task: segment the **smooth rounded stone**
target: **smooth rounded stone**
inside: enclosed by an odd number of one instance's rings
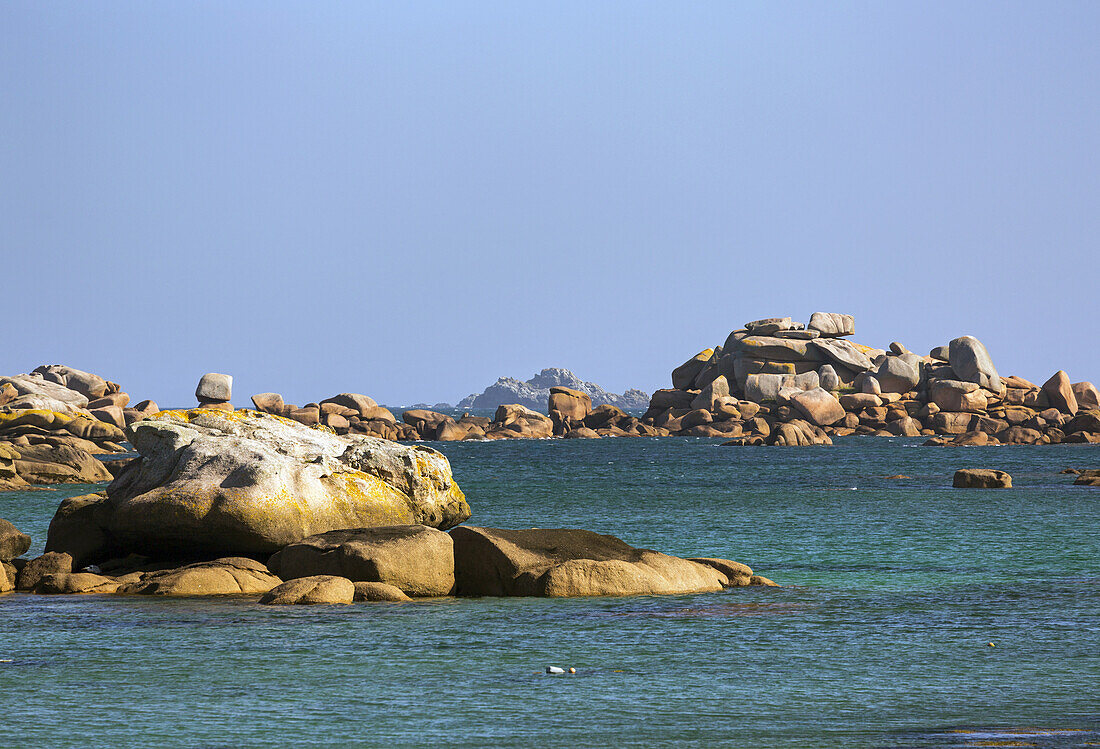
[[[348,578],[354,582],[365,581],[388,583],[413,596],[442,596],[451,594],[455,588],[453,540],[447,533],[420,524],[329,531],[286,546],[271,557],[268,563],[270,570],[286,580],[319,575],[334,575]]]
[[[653,409],[665,410],[669,408],[689,408],[690,404],[697,393],[687,391],[672,389],[662,389],[654,392],[650,401],[650,408]]]
[[[785,423],[778,424],[770,433],[766,440],[766,444],[774,446],[800,446],[833,445],[832,441],[826,433],[819,427],[801,419],[794,419]]]
[[[874,375],[883,393],[906,393],[916,388],[921,380],[921,358],[912,354],[888,355],[879,366]]]
[[[712,412],[715,421],[742,420],[744,417],[737,405],[738,403],[737,399],[730,397],[725,397],[717,402]]]
[[[81,569],[90,564],[94,564],[110,557],[113,550],[113,543],[104,528],[109,510],[105,494],[90,494],[66,498],[61,502],[50,523],[45,548],[45,552],[63,552],[71,556],[76,569]]]
[[[940,362],[949,363],[949,346],[938,346],[930,350],[929,357]]]
[[[790,401],[796,409],[804,415],[810,422],[819,426],[828,426],[843,420],[846,414],[839,402],[830,392],[820,387],[809,390],[796,392],[790,396]]]
[[[109,383],[103,378],[94,374],[62,365],[50,365],[37,367],[32,374],[38,374],[84,396],[90,400],[98,399],[108,394],[111,390]]]
[[[877,408],[882,406],[883,402],[879,395],[871,393],[854,393],[841,395],[838,401],[846,411],[857,412],[867,408]]]
[[[1001,388],[1001,381],[990,356],[984,345],[977,339],[971,336],[962,336],[951,341],[948,348],[949,352],[949,363],[959,379],[977,383],[983,387],[994,392],[999,392]]]
[[[685,390],[689,388],[700,373],[706,367],[714,353],[713,349],[707,348],[672,371],[672,380],[673,388],[679,390]]]
[[[916,437],[921,436],[922,426],[920,422],[910,417],[904,417],[888,423],[887,427],[887,431],[895,435],[903,437]]]
[[[800,375],[777,375],[765,374],[751,375],[747,378],[744,390],[746,399],[756,403],[762,403],[766,401],[774,401],[778,399],[780,390],[787,388],[802,390],[811,390],[820,387],[820,380],[816,371],[811,371]]]
[[[709,384],[722,373],[719,364],[721,356],[720,347],[715,349],[715,353],[693,381],[689,388],[691,390],[701,390]]]
[[[988,405],[988,399],[986,394],[976,383],[953,380],[935,380],[929,388],[929,397],[942,411],[967,412],[984,412]]]
[[[402,413],[402,421],[416,429],[417,433],[424,437],[429,438],[434,435],[440,424],[449,420],[453,422],[453,418],[447,415],[425,409],[410,409]]]
[[[688,558],[689,561],[713,567],[727,577],[728,581],[727,587],[735,587],[748,585],[750,579],[754,574],[752,569],[747,565],[735,561],[719,558]]]
[[[252,559],[240,557],[230,557],[187,565],[181,568],[158,571],[143,575],[140,581],[128,585],[118,592],[135,594],[178,597],[184,596],[231,595],[266,593],[283,582],[280,578],[272,574],[265,565]]]
[[[976,418],[973,413],[940,411],[932,415],[928,424],[937,434],[960,434],[971,431],[971,425]]]
[[[130,401],[130,396],[126,393],[120,392],[118,393],[110,393],[94,401],[89,402],[87,407],[89,411],[94,411],[95,409],[113,406],[120,408],[124,408],[128,406]]]
[[[757,416],[761,409],[761,405],[748,400],[738,400],[736,405],[738,410],[741,414],[742,418],[747,420],[752,419]]]
[[[734,351],[737,347],[738,342],[749,335],[749,331],[743,327],[730,332],[721,348],[725,354],[729,354]]]
[[[596,431],[586,427],[581,426],[570,429],[563,437],[567,439],[595,439],[601,437]]]
[[[335,431],[339,434],[346,434],[350,426],[347,418],[339,414],[329,413],[322,416],[322,423]]]
[[[504,438],[540,439],[553,436],[553,423],[548,417],[520,404],[503,404],[496,409],[493,420],[490,425],[490,431]],[[585,423],[590,426],[589,421],[594,418],[598,421],[607,411],[602,409],[615,408],[608,406],[602,406],[586,416]],[[615,409],[620,415],[622,410]]]
[[[200,402],[229,402],[231,398],[232,376],[218,373],[206,373],[201,378],[196,388],[195,395]]]
[[[132,408],[146,415],[150,415],[160,411],[158,404],[154,401],[147,399],[137,403]]]
[[[591,396],[581,391],[562,386],[555,386],[550,388],[548,411],[556,410],[571,419],[582,422],[592,409]]]
[[[386,440],[355,435],[341,436],[304,426],[283,418],[249,410],[226,415],[213,410],[165,411],[133,425],[131,442],[143,459],[109,485],[106,529],[126,550],[161,555],[182,552],[234,557],[270,553],[303,538],[339,528],[418,523],[446,528],[468,519],[471,511],[445,457],[428,447],[400,445]]]
[[[45,409],[65,412],[73,412],[85,408],[91,400],[88,396],[71,389],[60,383],[44,379],[41,375],[20,375],[0,377],[0,386],[7,385],[15,390],[16,397],[7,396],[7,407],[13,409],[43,408],[32,404],[39,403],[61,404],[56,408],[51,405]]]
[[[1061,412],[1074,415],[1078,412],[1078,405],[1072,385],[1068,376],[1065,371],[1059,370],[1042,385],[1042,392],[1046,394],[1050,406],[1056,408]]]
[[[1018,425],[1008,427],[1008,429],[995,435],[998,440],[1004,444],[1043,444],[1043,434],[1037,430]]]
[[[699,394],[691,401],[690,408],[695,409],[705,409],[712,412],[722,401],[722,399],[730,397],[730,390],[728,380],[723,376],[719,376],[701,390]]]
[[[820,338],[809,342],[809,346],[819,353],[819,358],[833,364],[842,366],[855,372],[860,372],[870,370],[874,364],[864,351],[855,344],[845,339],[829,338]]]
[[[768,578],[758,575],[752,575],[748,584],[752,586],[775,587],[780,587],[778,584]]]
[[[888,351],[890,354],[897,355],[903,355],[912,353],[909,349],[899,342],[895,341],[889,344]]]
[[[288,418],[298,423],[308,427],[320,424],[320,408],[310,407],[299,408],[291,409],[288,415]]]
[[[251,400],[257,411],[268,413],[281,415],[285,407],[284,399],[280,393],[261,393],[251,396]]]
[[[953,446],[984,446],[992,444],[998,444],[998,441],[988,433],[981,431],[971,431],[956,436],[947,443]]]
[[[321,575],[294,579],[277,586],[263,595],[259,602],[266,605],[350,604],[354,601],[356,590],[352,581],[342,577],[326,575]]]
[[[47,552],[27,562],[20,571],[16,579],[16,588],[20,590],[33,590],[42,578],[46,576],[70,573],[74,570],[73,559],[68,553]]]
[[[357,581],[354,585],[354,602],[405,602],[413,600],[396,586],[381,582]]]
[[[1072,390],[1078,406],[1079,411],[1084,411],[1100,409],[1100,390],[1090,382],[1081,382],[1072,384]]]
[[[126,424],[125,415],[122,408],[112,405],[88,410],[92,417],[99,421],[113,425],[121,429],[125,428]]]
[[[358,414],[362,417],[366,415],[370,409],[376,408],[378,405],[375,400],[366,395],[355,393],[341,393],[321,402],[320,406],[329,403],[341,406],[350,409]]]
[[[825,364],[818,369],[818,373],[820,385],[823,389],[830,391],[839,391],[842,385],[841,381],[836,371],[833,366],[829,364]]]
[[[1096,432],[1100,432],[1100,408],[1087,411],[1079,411],[1077,415],[1064,425],[1064,431],[1068,434],[1076,432],[1084,432],[1089,433]]]
[[[854,316],[840,313],[834,313],[814,312],[811,316],[807,329],[819,332],[822,337],[840,337],[854,334]]]
[[[31,537],[17,529],[13,524],[5,519],[0,518],[0,562],[7,562],[24,554],[31,547]]]
[[[797,362],[805,361],[820,362],[824,360],[823,353],[816,347],[820,339],[810,341],[764,336],[751,335],[741,340],[738,344],[739,350],[748,357],[767,360]]]
[[[786,331],[794,329],[792,321],[790,317],[783,317],[781,318],[767,318],[746,323],[744,327],[754,336],[771,336],[782,331]]]
[[[435,434],[435,439],[438,441],[447,442],[464,440],[469,434],[469,430],[467,426],[451,421],[445,421],[439,425]]]
[[[85,483],[96,483],[111,480],[112,476],[102,463],[86,450],[62,442],[54,444],[42,444],[23,446],[19,448],[20,458],[14,462],[16,471],[20,477],[32,484]]]
[[[960,469],[955,472],[953,479],[953,488],[1012,488],[1011,476],[1005,471],[989,469]]]
[[[120,586],[119,582],[112,578],[92,573],[77,572],[71,573],[50,574],[40,578],[31,591],[38,594],[114,594]]]
[[[719,591],[729,582],[726,576],[712,567],[645,549],[637,549],[614,537],[578,529],[543,529],[511,530],[460,526],[450,530],[454,543],[457,594],[467,596],[549,596],[553,597],[676,594]]]
[[[700,408],[688,412],[680,418],[680,430],[684,430],[713,422],[713,415],[706,409]]]

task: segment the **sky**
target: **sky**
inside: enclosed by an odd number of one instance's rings
[[[982,339],[1000,372],[1042,382],[1058,369],[1099,384],[1097,239],[1100,229],[1100,3],[496,2],[6,2],[0,4],[0,266],[4,278],[2,375],[60,362],[116,380],[136,400],[186,406],[202,372],[232,373],[236,404],[269,390],[300,404],[350,390],[389,404],[454,402],[506,375],[526,379],[545,366],[565,367],[611,391],[669,387],[671,369],[752,319],[827,311],[854,314],[858,342],[883,347],[896,340],[921,354],[962,334]]]

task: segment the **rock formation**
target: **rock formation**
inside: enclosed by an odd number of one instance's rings
[[[152,554],[242,556],[270,553],[304,538],[335,529],[415,523],[447,528],[469,518],[470,510],[445,457],[431,449],[360,436],[339,436],[324,428],[309,428],[284,418],[252,411],[195,410],[163,412],[130,426],[130,441],[141,456],[108,486],[105,499],[61,506],[51,526],[50,547],[64,552],[72,542],[83,561],[94,561],[121,550]],[[100,548],[87,548],[87,539],[97,539]]]
[[[516,404],[540,411],[547,411],[551,388],[564,387],[587,394],[593,406],[610,405],[626,410],[646,408],[649,398],[643,391],[631,389],[620,395],[609,393],[594,383],[584,382],[569,370],[558,368],[546,368],[526,381],[504,376],[480,394],[472,394],[457,404],[457,409],[493,409],[501,405]]]
[[[1090,382],[1073,383],[1060,371],[1041,387],[1017,377],[1000,377],[985,346],[973,336],[962,336],[932,350],[928,356],[918,356],[896,341],[884,350],[851,342],[856,327],[851,315],[818,312],[805,326],[786,317],[755,320],[732,332],[722,345],[698,353],[672,371],[672,388],[655,392],[642,422],[681,435],[729,437],[729,445],[795,445],[830,444],[832,437],[856,434],[931,438],[927,444],[1030,444],[1068,442],[1100,442],[1099,410],[1081,409],[1100,400],[1100,394]]]

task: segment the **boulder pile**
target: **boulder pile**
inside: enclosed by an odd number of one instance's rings
[[[90,373],[60,365],[44,365],[27,374],[0,377],[0,489],[24,489],[35,484],[88,483],[110,480],[111,475],[95,455],[124,452],[125,427],[160,409],[148,400],[130,408],[130,398],[117,384]]]
[[[655,391],[642,422],[676,434],[728,438],[731,445],[791,445],[830,444],[832,437],[856,434],[931,438],[925,444],[1047,444],[1065,442],[1100,442],[1100,391],[1090,382],[1073,383],[1061,370],[1040,386],[1018,377],[1000,377],[985,346],[976,337],[961,336],[921,357],[897,342],[882,350],[849,341],[856,329],[852,315],[817,312],[805,324],[786,318],[757,319],[730,333],[723,345],[700,352],[672,371],[672,388]]]

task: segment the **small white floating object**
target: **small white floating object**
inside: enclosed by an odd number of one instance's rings
[[[575,674],[577,672],[576,671],[575,667],[570,667],[567,671],[571,674]]]
[[[554,666],[546,666],[546,674],[563,674],[566,672],[562,668]]]

